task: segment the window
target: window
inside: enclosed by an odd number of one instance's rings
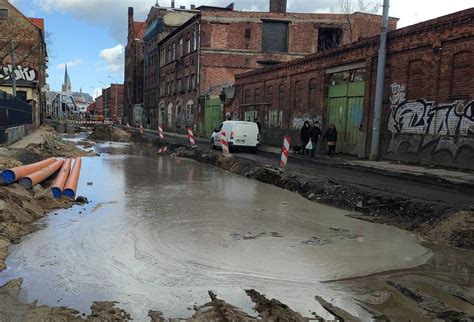
[[[167,58],[167,63],[171,62],[171,45],[168,45],[167,48],[168,53]]]
[[[177,81],[177,91],[180,92],[184,89],[183,88],[182,78],[179,78]]]
[[[255,103],[261,103],[261,95],[260,90],[261,89],[257,88],[255,90]]]
[[[266,102],[268,103],[272,103],[273,99],[273,85],[272,87],[271,85],[267,87],[266,98]]]
[[[170,82],[167,82],[166,87],[166,95],[169,95],[170,93]]]
[[[262,50],[265,52],[288,52],[288,24],[284,22],[269,22],[265,21],[263,24],[263,31]]]
[[[302,85],[301,81],[296,81],[294,85],[294,97],[293,95],[294,101],[294,107],[296,108],[300,108],[302,100],[301,101],[302,89]]]
[[[244,116],[245,120],[246,121],[250,122],[254,122],[257,118],[257,111],[246,111]]]
[[[274,128],[280,128],[282,127],[283,115],[283,110],[273,110],[269,112],[269,127]]]
[[[192,89],[195,89],[196,87],[196,79],[195,74],[192,74],[191,77]]]
[[[308,96],[309,107],[316,107],[316,88],[317,84],[316,83],[316,79],[311,79],[309,83],[309,98]]]
[[[250,104],[252,101],[251,97],[251,93],[250,89],[246,89],[245,91],[244,98],[244,104]]]
[[[184,51],[183,44],[184,46],[183,39],[184,38],[180,38],[179,41],[179,56],[180,58],[184,55]]]
[[[318,38],[318,51],[322,52],[336,47],[340,45],[342,40],[342,30],[337,28],[321,28],[319,29]]]
[[[278,99],[278,105],[280,108],[284,108],[285,100],[285,86],[286,85],[282,84],[279,86]]]
[[[187,40],[187,53],[190,53],[191,51],[191,40],[189,37]]]
[[[7,19],[8,17],[8,9],[4,8],[0,8],[0,19]]]
[[[184,90],[189,90],[190,88],[189,80],[189,76],[187,76],[185,77]]]
[[[176,58],[176,44],[177,43],[173,42],[172,47],[172,60],[173,62]]]
[[[196,50],[198,47],[198,37],[197,26],[193,31],[193,50]]]
[[[175,93],[175,86],[174,81],[171,81],[171,89],[170,87],[171,93]]]
[[[251,37],[251,30],[250,28],[246,28],[245,31],[245,38],[250,39]]]

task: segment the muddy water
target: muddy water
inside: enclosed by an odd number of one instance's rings
[[[192,315],[191,307],[208,301],[207,291],[212,290],[228,302],[252,312],[252,304],[242,290],[252,287],[272,298],[278,299],[306,316],[313,312],[323,312],[313,297],[317,294],[329,300],[344,294],[345,290],[331,290],[323,281],[421,265],[431,257],[430,251],[418,244],[411,234],[392,227],[367,223],[346,217],[347,212],[308,201],[296,194],[187,160],[106,155],[99,158],[84,158],[78,193],[86,196],[92,201],[89,205],[56,212],[45,219],[47,227],[27,237],[18,245],[14,246],[7,261],[8,269],[0,274],[0,283],[19,276],[24,279],[24,302],[39,299],[39,303],[57,306],[64,305],[87,312],[93,300],[115,300],[136,319],[144,320],[149,309],[160,309],[166,316],[185,317]]]

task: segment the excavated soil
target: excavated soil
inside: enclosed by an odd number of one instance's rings
[[[95,127],[92,133],[88,138],[90,140],[102,141],[123,142],[130,142],[132,135],[126,131],[119,128],[113,127],[106,125],[100,125]]]

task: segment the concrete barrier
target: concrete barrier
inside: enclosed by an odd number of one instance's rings
[[[8,146],[18,141],[22,138],[27,135],[27,127],[24,125],[20,125],[22,126],[19,126],[7,128],[0,130],[0,143]]]

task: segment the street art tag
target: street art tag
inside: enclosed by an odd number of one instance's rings
[[[35,69],[33,69],[29,67],[23,67],[19,65],[14,69],[12,65],[10,64],[5,66],[0,66],[0,80],[11,80],[11,76],[14,75],[16,80],[35,81],[39,80],[38,79],[38,75]]]

